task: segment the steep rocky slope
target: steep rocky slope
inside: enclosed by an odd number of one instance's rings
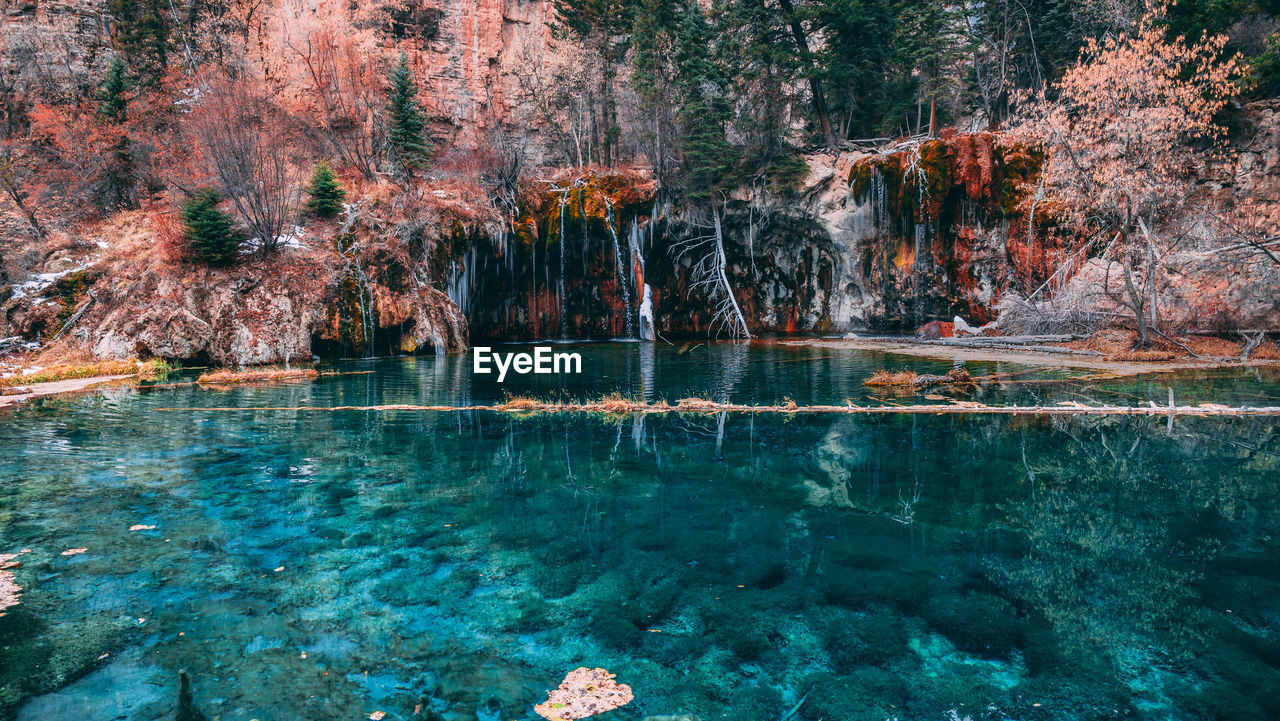
[[[319,225],[273,256],[249,258],[226,270],[181,261],[165,250],[153,220],[142,213],[126,213],[86,231],[84,236],[51,255],[43,264],[45,272],[9,289],[0,306],[0,321],[14,336],[51,345],[54,352],[103,358],[156,357],[238,365],[308,360],[315,353],[346,355],[459,351],[469,346],[466,319],[445,294],[433,287],[414,251],[370,222],[355,222],[343,227]]]

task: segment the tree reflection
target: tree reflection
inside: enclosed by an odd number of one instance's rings
[[[1214,673],[1216,661],[1203,657],[1207,648],[1220,649],[1223,609],[1210,606],[1204,590],[1220,582],[1212,576],[1218,558],[1252,548],[1275,532],[1273,510],[1277,483],[1274,429],[1270,421],[1221,422],[1185,419],[1170,433],[1158,419],[1076,417],[1055,421],[1057,433],[1024,435],[1023,464],[1029,488],[1023,498],[1005,505],[1006,523],[1026,537],[1025,550],[1018,555],[989,557],[990,577],[1031,613],[1043,616],[1053,630],[1059,649],[1075,657],[1103,659],[1133,688],[1152,684],[1152,665],[1184,665],[1199,656],[1198,673]],[[1154,689],[1159,693],[1191,692],[1190,687]],[[1251,515],[1260,523],[1234,523]]]

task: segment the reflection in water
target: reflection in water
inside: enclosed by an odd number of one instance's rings
[[[48,400],[9,412],[0,431],[0,553],[32,548],[18,574],[23,602],[0,619],[0,709],[19,719],[167,718],[176,712],[177,671],[190,670],[194,707],[208,718],[277,720],[337,718],[521,719],[572,668],[604,666],[635,690],[635,702],[601,719],[691,714],[704,718],[775,719],[800,704],[792,719],[1268,719],[1278,668],[1280,451],[1273,419],[1180,419],[1170,434],[1161,419],[964,416],[677,416],[618,419],[567,415],[521,418],[485,413],[206,411],[201,406],[283,406],[433,402],[444,392],[487,401],[462,364],[409,359],[364,364],[378,373],[222,393],[184,389]],[[633,345],[600,351],[601,376],[638,359],[625,383],[671,399],[696,386],[725,398],[854,389],[861,366],[818,356],[783,364],[770,352],[716,346],[693,359],[660,347],[649,357]],[[1137,396],[1150,391],[1139,382],[1112,390]],[[177,404],[192,408],[184,416],[151,412]]]

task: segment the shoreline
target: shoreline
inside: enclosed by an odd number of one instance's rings
[[[935,344],[908,339],[862,339],[809,338],[778,340],[777,344],[785,346],[823,348],[837,350],[872,351],[937,360],[956,360],[968,362],[1010,362],[1022,365],[1058,368],[1074,368],[1108,372],[1118,377],[1123,377],[1188,370],[1208,370],[1230,368],[1280,367],[1280,360],[1261,359],[1245,361],[1231,361],[1187,358],[1153,361],[1108,360],[1104,357],[1079,355],[1063,352],[1047,352],[1026,348],[981,348]],[[1076,350],[1063,342],[1045,345],[1067,351]]]
[[[9,395],[0,395],[0,409],[8,407],[38,397],[74,393],[92,389],[93,387],[101,384],[135,377],[137,374],[98,376],[37,383],[22,387],[27,388],[28,392]]]

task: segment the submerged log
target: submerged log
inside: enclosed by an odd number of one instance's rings
[[[592,402],[560,402],[521,398],[497,405],[435,405],[393,404],[358,406],[261,406],[200,408],[199,412],[251,412],[274,411],[319,412],[415,411],[436,412],[481,411],[526,414],[557,413],[593,413],[611,415],[691,413],[710,414],[722,413],[835,414],[861,415],[896,414],[954,414],[1042,415],[1049,416],[1067,415],[1198,416],[1280,416],[1280,406],[1232,407],[1208,403],[1192,406],[1092,406],[1070,401],[1054,405],[1022,406],[991,406],[975,402],[954,401],[949,404],[895,405],[860,406],[856,405],[801,405],[790,403],[779,405],[754,405],[725,403],[704,399],[683,399],[674,406],[662,401],[648,403],[644,401],[613,398]],[[157,412],[191,412],[190,408],[171,407],[153,409]]]
[[[207,721],[204,715],[194,707],[189,675],[185,669],[179,671],[179,689],[177,711],[175,717],[176,721]]]

